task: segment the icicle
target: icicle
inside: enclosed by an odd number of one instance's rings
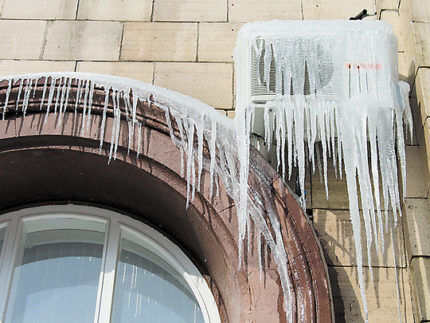
[[[13,81],[13,79],[10,79],[8,83],[8,88],[6,92],[6,96],[5,101],[3,108],[3,111],[2,120],[5,120],[5,116],[9,99],[11,88]]]
[[[44,83],[42,96],[40,105],[40,109],[41,111],[44,103],[44,101],[45,97],[47,88],[48,77],[46,75]]]
[[[84,96],[83,109],[82,116],[81,131],[81,135],[82,137],[85,133],[86,117],[87,111],[86,113],[88,99],[89,93],[89,85],[90,81],[88,79],[85,83]],[[115,114],[115,111],[114,112]]]
[[[64,115],[66,112],[68,104],[70,91],[71,89],[72,78],[68,78],[68,83],[67,85],[65,98],[64,103],[62,100],[62,104],[60,107],[59,126],[60,124],[60,127],[63,121]],[[61,108],[62,106],[62,110]]]
[[[23,103],[22,102],[22,107],[23,117],[24,115],[25,117],[28,106],[28,103],[31,91],[31,85],[33,81],[32,79],[28,79],[26,85],[24,92]]]
[[[55,78],[51,77],[51,83],[49,91],[47,105],[46,110],[46,114],[44,120],[44,124],[46,124],[48,116],[50,112],[50,107],[52,103],[54,93],[57,80],[57,78]]]
[[[119,105],[119,93],[117,93],[116,98],[116,103],[114,106],[114,121],[116,125],[115,126],[115,134],[114,153],[114,159],[115,161],[117,156],[117,152],[119,141],[120,131],[121,115],[121,111]]]
[[[197,127],[198,149],[197,153],[198,163],[198,168],[197,183],[196,190],[200,192],[200,185],[203,168],[203,148],[204,132],[205,120],[205,116],[202,116],[200,121]]]
[[[109,155],[108,164],[112,160],[115,143],[116,131],[116,124],[117,126],[116,119],[116,99],[117,93],[118,92],[114,91],[112,93],[112,98],[114,114],[114,119],[112,124],[111,137],[110,144]]]
[[[209,144],[210,156],[210,167],[209,171],[210,175],[210,197],[214,196],[213,195],[213,191],[214,173],[216,161],[216,151],[217,131],[217,123],[213,120],[212,119],[211,124],[210,145]]]
[[[398,312],[399,322],[402,323],[401,307],[400,288],[398,274],[398,270],[395,243],[394,232],[392,226],[391,228],[391,233],[390,231],[391,237],[391,242],[393,250],[393,256],[395,271],[396,286],[397,292]]]
[[[295,40],[286,45],[275,40],[253,42],[257,55],[264,56],[264,86],[270,86],[271,69],[284,78],[284,84],[276,83],[276,99],[264,106],[264,120],[265,136],[268,149],[275,143],[281,175],[290,177],[292,167],[298,167],[298,179],[304,208],[304,190],[305,170],[307,159],[311,164],[314,173],[316,163],[324,162],[320,169],[327,189],[327,165],[330,157],[340,179],[345,168],[355,243],[358,273],[366,320],[367,312],[362,264],[361,219],[357,194],[360,192],[362,216],[365,224],[366,244],[369,266],[371,249],[378,245],[383,248],[383,231],[391,229],[401,214],[399,189],[397,181],[397,167],[396,150],[399,155],[402,175],[405,169],[404,162],[403,121],[410,122],[405,86],[400,85],[401,98],[394,103],[386,97],[391,97],[391,89],[396,89],[397,83],[390,87],[385,85],[382,77],[377,77],[376,71],[366,71],[353,67],[333,71],[333,78],[339,78],[340,89],[334,89],[335,100],[322,94],[321,77],[315,70],[322,68],[314,54],[305,59],[296,56],[297,51],[303,51],[306,47],[317,55],[320,49],[308,41],[302,46]],[[129,129],[128,148],[137,122],[137,156],[142,152],[142,124],[136,117],[138,100],[150,102],[164,111],[171,139],[178,149],[181,157],[181,174],[187,182],[187,207],[201,187],[200,181],[204,168],[209,171],[211,197],[215,186],[215,195],[219,190],[218,179],[222,180],[223,186],[236,205],[238,221],[239,269],[242,264],[244,238],[248,238],[248,247],[251,242],[250,228],[254,225],[261,267],[261,237],[270,249],[279,271],[288,322],[292,321],[292,286],[289,280],[288,262],[277,213],[259,192],[248,186],[250,134],[254,116],[254,106],[239,95],[237,103],[238,107],[235,120],[231,121],[203,104],[167,91],[139,83],[118,83],[117,79],[73,73],[67,74],[50,73],[46,75],[26,76],[20,79],[16,105],[26,111],[32,89],[41,77],[45,78],[40,108],[46,109],[45,123],[57,91],[54,111],[58,110],[60,124],[66,108],[72,81],[77,81],[75,108],[75,121],[78,107],[83,106],[81,131],[89,130],[94,88],[105,90],[105,99],[99,136],[101,153],[104,141],[107,112],[112,90],[113,119],[109,153],[109,162],[117,156],[121,127],[120,95],[124,101],[125,113]],[[3,113],[3,119],[7,111],[9,96],[15,79],[10,78]],[[208,146],[210,161],[206,161],[203,152],[205,141]],[[351,53],[351,46],[347,41],[344,52]],[[390,205],[394,214],[389,217],[387,209]],[[323,54],[329,50],[328,45],[323,45]],[[366,53],[360,52],[357,56],[367,58]],[[172,122],[176,122],[179,135],[173,127]],[[134,268],[132,283],[136,284]],[[50,82],[47,101],[48,78]],[[350,43],[357,42],[353,36]],[[381,192],[384,200],[378,198]],[[366,150],[369,141],[370,151]],[[20,100],[23,91],[25,97]],[[346,40],[340,36],[340,41]],[[370,167],[368,162],[370,152]]]
[[[195,175],[194,171],[194,163],[193,158],[194,160],[193,151],[194,131],[195,127],[193,122],[190,122],[190,123],[189,127],[187,131],[187,135],[188,141],[186,146],[187,148],[187,163],[186,167],[187,173],[186,172],[187,190],[187,195],[186,208],[188,208],[191,198],[191,190],[193,190],[194,182],[192,180]]]
[[[139,121],[138,126],[138,135],[137,152],[137,159],[139,156],[139,152],[140,154],[142,147],[141,149],[142,137],[142,125]]]
[[[59,89],[63,89],[62,83],[66,84],[63,82],[63,78],[60,78],[59,81],[59,83],[57,87],[57,93],[54,108],[54,114],[56,117],[57,113],[57,108],[59,103],[60,95],[62,92],[63,91]]]
[[[17,97],[16,101],[16,105],[15,107],[16,111],[18,111],[19,103],[20,98],[23,85],[24,82],[25,84],[25,78],[24,80],[23,78],[19,84],[19,88]]]
[[[100,154],[102,149],[104,138],[105,132],[105,128],[107,109],[109,103],[110,89],[111,88],[105,88],[105,97],[103,109],[102,120],[100,128],[100,137],[99,152]],[[76,107],[75,110],[76,112]]]
[[[94,89],[94,82],[91,82],[89,93],[88,104],[88,113],[87,118],[86,131],[89,132],[91,120],[91,115],[93,99]]]

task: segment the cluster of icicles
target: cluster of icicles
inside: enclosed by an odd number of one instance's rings
[[[345,172],[348,191],[350,215],[353,229],[359,283],[366,322],[368,317],[363,270],[361,230],[361,218],[364,223],[369,270],[372,281],[371,249],[384,253],[384,233],[391,237],[395,264],[396,260],[393,231],[401,214],[401,198],[399,193],[397,160],[399,159],[402,178],[402,193],[406,191],[406,168],[403,124],[404,120],[412,141],[412,118],[408,100],[409,86],[406,82],[398,82],[397,63],[397,43],[390,26],[383,22],[311,21],[273,21],[247,24],[240,30],[235,51],[235,65],[248,61],[251,52],[257,61],[255,71],[257,83],[252,86],[260,88],[253,101],[253,91],[246,87],[248,80],[244,73],[238,73],[237,85],[238,91],[237,103],[243,127],[243,138],[248,138],[252,134],[256,110],[262,109],[264,118],[264,141],[269,150],[276,149],[277,167],[284,179],[290,178],[293,167],[297,167],[301,204],[305,209],[305,169],[308,162],[314,174],[316,164],[324,181],[327,200],[329,196],[327,173],[328,164],[331,159],[337,177],[341,179]],[[257,96],[262,87],[270,96],[269,100],[263,101]]]
[[[142,153],[142,129],[144,120],[138,110],[139,102],[153,104],[165,111],[165,119],[170,131],[170,137],[180,151],[181,157],[181,174],[187,181],[187,207],[200,189],[200,180],[204,169],[210,173],[210,195],[218,195],[220,179],[229,195],[237,205],[245,205],[245,209],[238,208],[237,214],[239,226],[239,266],[242,266],[243,245],[251,221],[255,224],[261,276],[262,271],[263,243],[267,245],[278,267],[288,313],[292,313],[291,304],[288,300],[292,297],[287,266],[288,262],[278,218],[275,211],[266,206],[266,201],[256,192],[244,196],[240,195],[248,185],[248,175],[240,172],[244,165],[248,167],[249,138],[239,137],[241,126],[237,125],[235,120],[227,118],[211,107],[190,97],[159,87],[129,79],[97,74],[63,72],[13,76],[4,79],[0,82],[8,82],[5,100],[0,108],[4,120],[8,116],[10,99],[17,103],[13,112],[26,115],[32,99],[36,93],[36,88],[43,81],[43,90],[39,109],[45,112],[45,122],[52,113],[56,116],[57,127],[65,122],[66,111],[74,111],[75,115],[80,111],[82,115],[80,128],[82,136],[89,131],[92,116],[96,113],[103,116],[98,134],[101,154],[105,145],[109,146],[109,162],[117,158],[122,120],[127,122],[129,132],[128,147],[132,146],[133,134],[137,133],[137,156]],[[104,90],[105,97],[102,109],[95,112],[93,98],[95,90]],[[105,138],[107,113],[113,114],[111,138]],[[19,83],[18,96],[11,97],[11,88]],[[204,144],[209,151],[209,159],[204,158]],[[179,136],[175,135],[174,121],[179,131]],[[251,245],[251,237],[248,237],[248,249]],[[77,85],[76,95],[71,89]],[[268,215],[270,219],[270,228],[267,219]],[[126,108],[120,111],[120,105]],[[113,106],[113,112],[107,108]],[[244,204],[242,198],[247,200]]]
[[[381,72],[377,67],[375,53],[383,52],[374,33],[360,33],[358,37],[369,37],[373,50],[353,51],[351,45],[363,40],[352,37],[343,43],[338,39],[315,47],[311,41],[305,46],[296,43],[280,42],[275,38],[265,37],[265,44],[256,40],[251,44],[257,56],[264,57],[263,83],[269,84],[273,60],[277,79],[289,80],[275,84],[276,99],[267,102],[264,106],[265,141],[269,148],[275,142],[281,175],[290,177],[293,166],[298,168],[302,206],[305,201],[304,183],[307,160],[311,163],[313,171],[320,162],[328,199],[327,166],[331,158],[339,178],[345,171],[354,236],[359,282],[367,320],[367,309],[362,265],[361,232],[360,218],[364,219],[368,260],[370,265],[371,248],[384,248],[384,231],[393,236],[392,231],[402,211],[397,176],[397,154],[400,160],[403,189],[405,193],[405,161],[403,120],[412,131],[412,121],[408,101],[408,85],[397,81],[397,72],[387,68]],[[262,197],[248,186],[250,139],[256,106],[241,94],[245,82],[238,73],[238,94],[236,118],[231,120],[199,101],[171,91],[133,80],[101,75],[77,73],[50,73],[6,78],[8,85],[2,113],[4,119],[8,112],[8,103],[12,86],[20,81],[15,110],[25,116],[38,82],[44,82],[40,110],[45,109],[46,119],[51,114],[57,115],[58,125],[61,126],[66,111],[82,109],[81,134],[88,132],[93,109],[93,97],[95,89],[105,91],[104,105],[101,110],[102,121],[99,133],[100,151],[109,142],[109,161],[117,159],[121,121],[126,120],[129,130],[128,146],[132,146],[133,134],[137,132],[137,155],[142,152],[142,118],[138,111],[138,102],[153,103],[164,111],[171,138],[181,153],[181,172],[187,183],[187,207],[200,189],[200,181],[204,169],[210,173],[210,194],[218,194],[219,179],[237,207],[239,242],[239,264],[242,264],[243,244],[247,240],[249,249],[251,221],[255,224],[259,258],[262,256],[262,238],[270,249],[278,268],[283,291],[287,321],[293,322],[292,284],[289,280],[288,261],[277,214]],[[318,54],[304,59],[296,55],[294,49],[306,50],[310,53],[345,52],[350,54],[347,61],[353,62],[364,58],[369,64],[366,69],[351,65],[344,69],[333,69],[333,83],[327,85],[320,77],[319,70],[329,68],[332,62],[318,63]],[[108,106],[113,106],[113,121],[110,141],[104,138]],[[204,158],[204,145],[209,149],[209,159]],[[77,84],[77,92],[71,97],[71,88]],[[247,38],[239,36],[238,48],[246,45],[239,42]],[[174,132],[173,121],[177,126],[179,137]],[[241,61],[240,55],[235,55],[236,64]],[[302,304],[297,304],[299,313],[303,312]],[[342,47],[337,51],[332,48],[338,44]],[[302,92],[307,82],[307,93]],[[319,88],[329,89],[324,94]],[[381,186],[383,201],[379,198]],[[266,218],[270,218],[270,228]],[[242,35],[250,31],[245,29]]]

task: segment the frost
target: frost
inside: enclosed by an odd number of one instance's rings
[[[62,124],[66,109],[74,111],[74,122],[79,122],[82,135],[91,131],[94,109],[102,118],[98,130],[99,150],[107,149],[110,163],[117,158],[122,122],[126,123],[129,137],[120,143],[128,143],[127,153],[134,149],[138,157],[143,152],[144,118],[139,103],[154,104],[163,110],[172,141],[178,147],[181,158],[181,175],[187,182],[187,207],[201,187],[201,179],[204,169],[209,172],[210,195],[218,194],[220,180],[236,206],[239,240],[239,268],[242,264],[245,247],[251,247],[251,224],[255,227],[260,271],[265,251],[268,247],[277,265],[284,296],[284,304],[288,322],[293,322],[293,288],[288,270],[288,259],[282,237],[280,221],[267,196],[262,195],[248,184],[251,137],[258,109],[263,109],[263,135],[269,149],[274,145],[278,162],[278,169],[283,178],[291,178],[293,168],[297,168],[301,205],[305,207],[305,169],[309,162],[312,171],[319,169],[329,199],[327,175],[328,163],[332,162],[338,177],[346,176],[360,286],[366,318],[367,312],[362,265],[361,218],[364,223],[369,261],[371,248],[384,248],[384,232],[390,234],[401,215],[401,205],[397,176],[397,156],[399,156],[403,191],[405,187],[405,162],[403,124],[405,119],[408,131],[412,131],[412,119],[408,103],[409,85],[397,81],[396,41],[389,26],[379,22],[296,22],[274,22],[248,24],[241,29],[235,53],[237,72],[237,103],[236,118],[231,120],[199,101],[169,90],[129,79],[85,73],[58,73],[12,76],[5,79],[8,83],[2,114],[4,120],[7,115],[11,89],[20,80],[15,110],[26,114],[37,84],[44,80],[40,108],[46,110],[45,122],[52,111],[58,119],[57,125]],[[246,71],[252,54],[260,62],[254,70],[254,85],[258,87],[258,93],[251,93]],[[94,102],[94,90],[104,91],[104,102]],[[113,115],[109,137],[106,141],[107,113]],[[271,99],[262,100],[252,95],[271,94]],[[76,95],[70,96],[71,87],[76,88]],[[299,313],[303,311],[302,304],[297,304]],[[392,210],[392,217],[387,211],[390,206]],[[78,120],[78,108],[82,111]],[[137,131],[137,143],[133,140]]]
[[[264,136],[268,149],[276,149],[277,166],[284,178],[290,178],[292,167],[298,167],[299,199],[305,209],[306,198],[304,189],[305,179],[305,168],[308,160],[314,173],[316,163],[324,182],[327,198],[329,194],[327,175],[328,161],[332,161],[337,176],[341,178],[344,170],[348,189],[349,205],[354,237],[359,282],[366,321],[368,314],[363,273],[361,230],[361,220],[364,224],[368,264],[371,264],[371,248],[384,250],[384,231],[390,235],[401,214],[401,198],[399,194],[397,160],[399,158],[403,195],[406,188],[406,168],[404,144],[403,121],[407,123],[407,129],[412,133],[412,120],[408,100],[409,85],[398,81],[397,62],[397,42],[389,25],[379,21],[273,21],[246,24],[240,31],[235,52],[235,67],[239,67],[237,81],[237,113],[242,119],[238,124],[247,124],[246,116],[263,109],[264,129],[260,134]],[[239,128],[239,138],[249,137],[250,129]],[[242,142],[239,151],[247,151],[247,143]],[[372,267],[368,267],[373,281]],[[392,214],[387,213],[390,206]],[[380,192],[383,198],[381,206]]]

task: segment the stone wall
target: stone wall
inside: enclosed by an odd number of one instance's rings
[[[0,0],[0,75],[54,71],[94,72],[128,77],[169,88],[194,97],[219,109],[220,113],[234,117],[235,93],[232,53],[238,29],[244,22],[273,19],[347,19],[365,8],[370,12],[376,11],[377,15],[365,19],[382,19],[392,24],[399,41],[399,77],[411,83],[415,130],[414,142],[407,147],[408,183],[404,208],[406,215],[396,231],[395,248],[398,254],[397,260],[401,298],[401,317],[408,322],[430,320],[430,296],[428,291],[430,267],[430,228],[428,196],[428,167],[430,160],[430,93],[430,54],[429,49],[430,3],[425,0],[337,0],[95,0]],[[337,321],[358,322],[364,321],[359,290],[351,225],[349,217],[345,182],[335,179],[333,170],[329,179],[330,200],[326,201],[324,189],[318,175],[308,176],[309,212],[325,252],[331,278]],[[387,240],[387,252],[385,257],[372,256],[374,283],[370,282],[369,269],[365,269],[370,317],[371,321],[398,321],[396,274],[391,243]]]

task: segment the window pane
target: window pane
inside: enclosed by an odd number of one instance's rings
[[[64,322],[93,322],[100,274],[105,230],[105,223],[81,219],[45,219],[24,222],[21,244],[18,252],[17,263],[14,270],[13,279],[6,314],[6,322],[21,322],[26,323],[41,322],[45,323]]]
[[[2,253],[2,251],[3,243],[5,238],[6,228],[7,227],[1,227],[0,230],[0,257]]]
[[[179,273],[153,251],[134,233],[123,230],[121,245],[120,258],[117,265],[117,270],[112,319],[112,323],[120,323],[149,322],[154,323],[163,322],[204,322],[201,310],[194,296],[187,283]]]

